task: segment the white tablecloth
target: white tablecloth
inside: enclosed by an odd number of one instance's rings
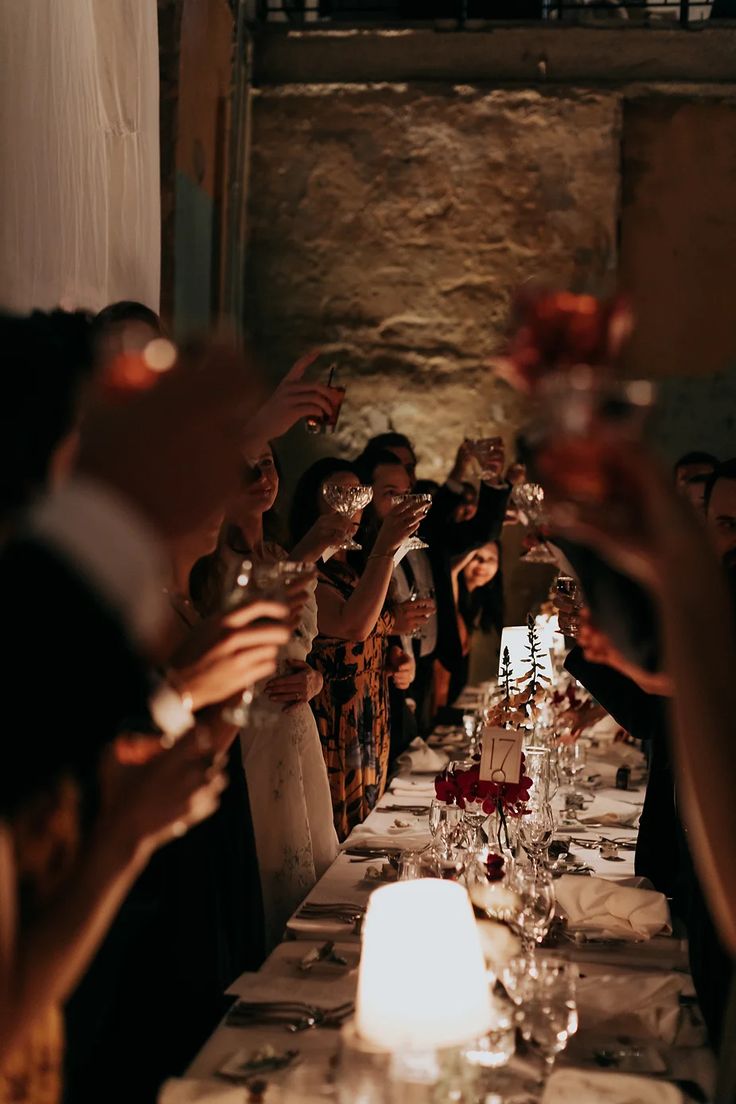
[[[613,1043],[625,1025],[627,1036],[645,1040],[660,1067],[665,1064],[668,1078],[693,1080],[711,1093],[715,1066],[710,1052],[702,1045],[704,1031],[690,1000],[680,1002],[679,992],[691,993],[685,942],[677,937],[656,937],[645,942],[626,945],[568,944],[563,951],[579,965],[581,973],[580,1029],[559,1064],[594,1069],[593,1050]],[[258,974],[257,991],[251,974],[237,980],[229,991],[237,995],[256,992],[280,996],[287,986],[295,999],[326,1003],[325,992],[336,994],[335,1005],[355,992],[361,940],[353,924],[306,920],[295,917],[289,923],[288,940],[275,949]],[[186,1077],[207,1080],[236,1051],[252,1052],[267,1044],[283,1050],[297,1045],[303,1062],[325,1062],[338,1048],[338,1031],[325,1028],[290,1035],[281,1027],[230,1028],[223,1024],[214,1032],[193,1063]],[[427,818],[383,809],[388,805],[429,805],[431,794],[428,775],[406,775],[387,793],[362,827],[352,834],[346,845],[406,847],[412,849],[430,840]],[[371,869],[380,871],[386,859],[378,857],[363,861],[342,852],[307,898],[311,902],[350,902],[364,906],[372,890],[382,882],[370,878]],[[623,882],[633,879],[633,850],[621,850],[619,862],[602,859],[599,850],[571,845],[571,852],[592,867],[596,876]],[[644,786],[624,792],[608,788],[594,790],[592,806],[584,812],[598,814],[642,807]],[[348,960],[347,968],[321,963],[306,975],[299,970],[299,962],[310,947],[318,947],[326,939],[335,939],[338,951]],[[613,746],[596,750],[590,760],[590,771],[613,781],[622,752],[636,763],[636,751]],[[559,838],[636,840],[636,828],[581,827],[555,833]],[[636,1013],[633,997],[631,1015],[618,1008],[627,985],[634,994],[647,985],[660,1003]],[[268,1104],[278,1101],[281,1074],[269,1075]],[[608,984],[615,1007],[607,1020],[605,1002],[598,998]],[[396,820],[408,822],[405,828],[397,827]],[[447,948],[438,948],[438,960]]]

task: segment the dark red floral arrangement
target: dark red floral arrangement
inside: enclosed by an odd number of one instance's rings
[[[486,871],[487,877],[490,882],[497,882],[503,879],[505,871],[505,860],[503,856],[498,854],[489,853],[486,862]]]
[[[525,759],[522,754],[521,763],[521,775],[518,783],[501,783],[480,779],[480,761],[476,762],[472,767],[463,770],[443,771],[435,777],[435,791],[437,799],[448,804],[455,804],[463,809],[471,802],[481,803],[483,811],[490,815],[499,809],[505,816],[519,817],[524,814],[533,780],[524,774]]]
[[[569,370],[579,365],[596,366],[611,365],[629,336],[633,327],[633,318],[628,299],[619,295],[603,300],[591,295],[537,288],[524,288],[516,294],[513,310],[513,330],[504,353],[491,362],[499,374],[518,390],[531,393],[549,372]]]

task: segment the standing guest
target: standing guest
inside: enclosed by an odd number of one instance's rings
[[[435,580],[431,562],[426,551],[420,549],[407,552],[393,570],[390,594],[393,616],[393,632],[402,651],[413,656],[415,668],[414,678],[407,692],[415,704],[415,717],[419,734],[426,737],[430,732],[433,713],[432,694],[432,673],[437,640],[437,617],[435,601]],[[382,523],[393,509],[393,496],[411,493],[412,483],[408,472],[393,450],[365,452],[356,462],[362,481],[373,488],[373,498],[362,519],[360,542],[366,547],[371,546]],[[393,744],[408,742],[397,737],[396,722],[404,719],[403,710],[398,717],[392,717]],[[394,680],[392,695],[398,709],[402,709],[401,697],[404,691],[397,687]]]
[[[497,539],[500,535],[512,486],[507,481],[497,488],[482,480],[477,492],[471,478],[474,462],[471,445],[465,440],[458,449],[455,461],[446,481],[434,495],[432,510],[423,528],[432,544],[440,540],[449,556],[462,555],[483,543]],[[504,460],[504,452],[499,447],[497,461],[502,473]]]
[[[400,546],[419,526],[419,514],[410,504],[393,508],[381,526],[361,575],[348,561],[346,551],[339,550],[320,566],[317,585],[318,633],[309,660],[323,677],[323,687],[312,703],[328,773],[335,827],[340,840],[365,819],[385,789],[390,748],[389,677],[402,677],[410,660],[397,653],[389,654],[391,616],[384,608],[392,573],[393,557]],[[292,539],[298,544],[320,518],[331,511],[323,496],[323,487],[328,482],[351,488],[361,484],[355,467],[347,461],[323,457],[303,474],[294,496],[291,520]],[[362,515],[359,510],[351,520],[357,525]]]
[[[159,652],[163,598],[159,583],[159,535],[185,531],[228,495],[237,453],[232,432],[250,413],[241,363],[227,352],[183,356],[161,384],[123,404],[110,404],[94,389],[86,406],[80,453],[81,477],[45,496],[18,521],[0,556],[0,583],[4,621],[15,646],[5,658],[7,732],[24,732],[24,739],[7,739],[0,781],[0,808],[3,816],[0,909],[0,1058],[13,1078],[2,1085],[6,1097],[29,1103],[54,1098],[58,1085],[58,1019],[48,1010],[65,998],[85,968],[131,882],[154,847],[210,813],[222,785],[210,751],[200,755],[198,736],[183,740],[178,748],[121,778],[105,751],[130,716],[141,716],[153,708],[149,663]],[[43,685],[54,712],[28,710],[38,691],[38,625],[44,623],[44,649],[54,660],[43,668]],[[32,481],[56,468],[50,453],[38,467],[16,468],[17,502]],[[101,783],[82,808],[78,798],[104,758]],[[21,347],[10,342],[3,347],[4,364],[11,372],[17,355],[28,355],[24,339]],[[68,391],[54,411],[59,427],[73,426],[76,417],[66,417]],[[55,430],[47,439],[53,452],[70,434]]]
[[[272,948],[282,937],[286,922],[336,856],[337,848],[328,778],[317,726],[309,703],[322,691],[323,675],[307,662],[317,630],[317,607],[312,583],[300,612],[298,624],[282,654],[276,677],[258,684],[248,724],[240,733],[241,752],[251,801],[264,910],[267,947]],[[271,445],[266,445],[250,460],[242,490],[229,507],[218,550],[220,574],[232,578],[232,569],[246,557],[256,567],[290,559],[284,548],[264,537],[264,529],[279,492],[279,474]],[[293,554],[296,558],[314,562],[330,543],[338,543],[348,530],[344,521],[332,514],[317,532],[307,532]]]
[[[674,474],[675,486],[679,494],[690,501],[700,515],[704,514],[705,509],[704,496],[705,485],[713,474],[719,463],[718,459],[710,453],[701,451],[692,451],[680,457],[674,466]]]

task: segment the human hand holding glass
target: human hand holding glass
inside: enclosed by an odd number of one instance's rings
[[[326,482],[322,488],[323,497],[329,506],[337,513],[342,515],[346,518],[351,518],[362,510],[371,502],[373,495],[372,487],[364,485],[354,486],[330,482]],[[362,551],[362,547],[349,536],[338,546],[338,550]]]

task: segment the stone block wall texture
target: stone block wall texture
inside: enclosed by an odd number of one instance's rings
[[[247,324],[262,358],[276,377],[305,349],[319,345],[343,367],[349,389],[337,437],[320,443],[351,455],[373,434],[392,427],[407,433],[418,445],[421,475],[442,478],[460,439],[481,429],[503,433],[510,445],[521,413],[514,395],[487,367],[487,359],[502,343],[511,290],[527,279],[602,289],[611,283],[615,269],[619,186],[621,99],[615,92],[487,90],[473,87],[363,86],[322,85],[263,89],[254,97],[247,274]]]

